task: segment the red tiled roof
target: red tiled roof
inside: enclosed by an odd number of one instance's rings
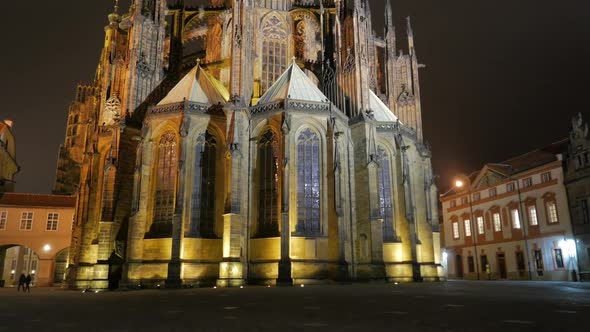
[[[70,196],[54,195],[40,194],[15,193],[0,193],[0,206],[20,206],[43,207],[75,207],[76,201],[76,196]]]

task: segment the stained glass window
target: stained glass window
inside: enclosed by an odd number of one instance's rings
[[[387,152],[382,147],[378,147],[378,158],[380,166],[378,170],[379,199],[380,211],[383,222],[383,235],[384,241],[388,242],[395,241],[395,235],[394,224],[392,192],[391,183],[391,163]]]
[[[156,189],[154,197],[154,223],[172,223],[173,219],[175,200],[176,177],[178,164],[177,157],[177,142],[176,137],[173,133],[169,132],[162,136],[159,142],[158,149],[156,171]]]
[[[288,37],[287,30],[284,23],[279,17],[272,15],[264,21],[262,31],[263,38],[262,61],[262,75],[261,79],[262,89],[262,93],[268,90],[272,85],[283,73],[286,69],[287,65],[287,47]]]
[[[257,233],[259,237],[274,236],[278,235],[278,219],[279,165],[278,142],[274,133],[270,129],[262,135],[258,145],[258,167],[259,171],[258,212],[258,226]]]
[[[307,236],[317,236],[321,235],[320,219],[320,176],[321,172],[320,167],[320,141],[318,135],[308,128],[299,135],[297,140],[298,172],[297,186],[298,202],[298,221],[296,233]]]
[[[215,187],[217,144],[216,138],[208,131],[198,137],[196,147],[196,154],[194,168],[193,190],[192,195],[192,210],[191,223],[188,235],[192,236],[215,237]]]

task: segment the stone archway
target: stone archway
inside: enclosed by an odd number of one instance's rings
[[[69,247],[62,250],[57,253],[54,260],[53,277],[53,284],[60,284],[65,282],[66,272],[68,261],[70,248]]]
[[[7,287],[17,287],[20,274],[31,275],[33,286],[37,284],[39,279],[40,257],[32,248],[18,244],[0,245],[0,286]],[[41,279],[44,279],[44,274]]]

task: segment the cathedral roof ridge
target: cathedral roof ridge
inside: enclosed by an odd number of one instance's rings
[[[269,89],[260,99],[257,105],[261,105],[274,102],[288,100],[295,100],[322,103],[329,103],[329,100],[297,64],[295,57],[290,66]]]
[[[220,103],[225,104],[229,99],[229,93],[223,84],[210,75],[201,67],[200,62],[198,62],[193,69],[178,82],[166,96],[157,104],[159,106],[177,103],[186,101],[204,104],[215,105]]]

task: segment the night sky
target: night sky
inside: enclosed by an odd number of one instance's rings
[[[400,39],[405,30],[404,16],[412,16],[419,61],[427,66],[421,73],[424,131],[427,140],[431,143],[436,174],[440,175],[439,186],[444,190],[455,173],[475,171],[485,162],[497,162],[547,144],[567,136],[572,115],[580,111],[590,121],[590,18],[590,0],[502,0],[490,1],[456,0],[444,1],[392,0]],[[16,178],[18,192],[50,193],[54,179],[58,146],[64,139],[67,109],[74,96],[76,83],[92,80],[103,42],[107,14],[112,10],[112,0],[6,1],[0,27],[3,34],[0,67],[0,118],[14,120],[17,143],[17,158],[22,170]],[[385,0],[371,0],[374,17],[383,14]],[[381,30],[381,18],[377,17],[375,28]]]

